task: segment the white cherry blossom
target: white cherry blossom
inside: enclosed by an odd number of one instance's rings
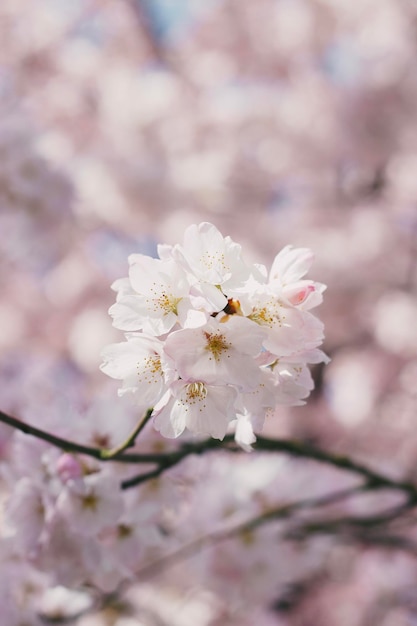
[[[220,323],[215,319],[210,320],[206,325],[196,329],[186,329],[172,333],[167,339],[165,345],[165,351],[175,363],[180,377],[187,380],[203,380],[208,383],[215,384],[230,384],[245,389],[250,389],[257,385],[260,374],[259,368],[253,358],[261,352],[262,344],[265,333],[255,324],[249,320],[238,316],[231,316],[226,323]]]
[[[168,332],[178,323],[182,326],[187,325],[188,316],[191,312],[204,323],[206,316],[202,313],[198,317],[198,312],[193,311],[189,297],[190,284],[183,269],[172,259],[156,259],[142,255],[132,255],[129,273],[129,284],[125,281],[116,283],[115,288],[120,289],[117,301],[110,309],[110,313],[113,317],[113,324],[119,329],[129,331],[142,330],[150,335],[161,336]]]
[[[195,277],[201,292],[209,297],[215,298],[214,287],[221,287],[221,291],[225,297],[229,289],[233,289],[242,285],[249,277],[250,273],[249,268],[242,259],[241,246],[233,241],[229,236],[224,237],[215,226],[206,222],[197,225],[193,225],[187,228],[184,235],[183,245],[174,246],[173,254],[187,271]]]
[[[211,385],[202,381],[194,381],[190,382],[178,381],[172,385],[166,398],[161,401],[161,405],[155,407],[155,415],[154,426],[164,437],[175,438],[182,434],[186,428],[196,434],[207,435],[217,439],[223,439],[226,433],[228,425],[235,415],[234,404],[236,396],[236,390],[231,386]]]
[[[140,333],[128,337],[126,342],[109,345],[102,353],[105,362],[101,365],[102,371],[112,377],[123,381],[123,385],[119,390],[119,395],[130,393],[137,394],[139,405],[151,407],[158,401],[165,391],[165,382],[163,368],[161,360],[163,343],[157,339]]]
[[[252,307],[248,317],[266,330],[267,336],[264,342],[264,347],[278,356],[288,356],[315,348],[323,342],[323,324],[318,319],[308,312],[302,311],[292,306],[288,306],[280,299],[265,290],[255,295],[252,299]]]
[[[283,285],[287,285],[298,281],[307,273],[311,266],[314,259],[314,256],[311,250],[307,248],[294,248],[290,245],[287,245],[277,254],[271,266],[269,277],[270,281],[278,281]]]
[[[273,368],[273,373],[276,385],[276,404],[293,406],[305,404],[305,399],[314,387],[314,383],[309,370],[304,364],[298,364],[282,363],[278,362]]]

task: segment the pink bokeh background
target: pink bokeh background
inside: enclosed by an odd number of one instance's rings
[[[417,6],[410,0],[241,0],[180,1],[100,0],[1,0],[0,13],[0,401],[2,409],[36,423],[44,406],[89,405],[94,397],[117,388],[98,369],[102,347],[121,338],[106,313],[114,298],[109,285],[127,272],[127,255],[135,251],[153,255],[159,242],[177,243],[188,224],[209,221],[242,245],[247,259],[268,264],[285,244],[310,247],[316,256],[311,277],[329,285],[319,315],[326,325],[325,349],[332,363],[314,370],[316,389],[305,407],[280,408],[274,421],[266,425],[266,434],[305,439],[332,451],[344,453],[396,477],[416,478],[417,282]],[[386,555],[383,550],[340,546],[331,552],[324,577],[311,585],[283,618],[282,624],[337,626],[404,626],[417,623],[416,570],[412,555]],[[2,440],[5,447],[11,433],[3,427]]]

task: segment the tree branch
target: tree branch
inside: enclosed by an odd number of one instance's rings
[[[292,456],[306,458],[331,465],[340,469],[350,471],[363,476],[373,488],[379,488],[388,487],[406,492],[411,499],[417,502],[417,487],[412,483],[405,481],[397,481],[374,471],[348,457],[331,453],[302,442],[287,440],[275,440],[258,436],[254,449],[273,452],[286,452]]]
[[[101,460],[110,460],[115,458],[127,449],[134,446],[137,437],[146,425],[151,417],[154,408],[149,408],[146,412],[144,416],[138,423],[135,427],[132,432],[129,436],[126,441],[112,449],[101,450]]]
[[[52,434],[6,414],[0,410],[0,421],[23,433],[30,435],[47,442],[63,451],[77,453],[92,457],[102,461],[114,461],[126,463],[161,463],[161,458],[165,455],[157,454],[136,454],[130,455],[121,453],[111,457],[106,457],[107,450],[84,445]]]
[[[183,443],[178,450],[162,453],[125,453],[126,443],[117,450],[113,450],[110,456],[108,450],[88,446],[59,437],[21,421],[0,411],[0,421],[16,429],[45,441],[65,451],[83,454],[106,462],[110,461],[135,464],[151,463],[158,466],[155,470],[140,475],[122,483],[122,488],[126,489],[160,475],[167,469],[175,465],[191,454],[201,454],[214,450],[226,450],[240,453],[242,450],[236,446],[233,435],[227,435],[222,442],[211,438],[200,441]],[[370,489],[391,488],[406,494],[410,503],[417,503],[417,487],[411,482],[393,479],[377,472],[360,463],[356,462],[348,457],[322,450],[304,442],[300,442],[293,440],[279,440],[259,436],[254,446],[254,450],[277,453],[284,453],[291,456],[313,460],[362,476]],[[141,422],[132,434],[136,436],[145,423]],[[146,421],[151,418],[150,409],[145,416]]]
[[[150,563],[137,572],[135,579],[147,578],[151,577],[206,548],[255,530],[266,524],[290,518],[300,511],[328,506],[341,502],[364,491],[374,489],[370,483],[364,483],[360,485],[315,498],[310,498],[271,509],[257,516],[230,528],[223,528],[196,539],[184,545],[177,550]],[[307,521],[283,534],[283,539],[298,540],[302,539],[308,534],[330,534],[343,533],[350,528],[355,531],[348,535],[351,540],[373,545],[382,545],[392,549],[410,550],[413,555],[417,557],[417,546],[401,536],[392,535],[370,534],[365,531],[396,519],[403,513],[412,509],[414,505],[408,502],[378,515],[345,518],[341,517],[333,520],[313,521]]]
[[[300,501],[287,504],[268,511],[256,517],[234,526],[230,528],[222,528],[213,532],[198,538],[184,545],[177,550],[150,563],[137,572],[135,578],[148,578],[158,574],[161,571],[195,554],[205,548],[254,530],[259,527],[269,522],[288,518],[300,510],[325,506],[339,502],[362,491],[368,489],[367,485],[362,484],[357,486],[331,493],[321,497],[311,498]]]

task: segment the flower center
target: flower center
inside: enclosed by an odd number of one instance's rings
[[[220,333],[212,333],[204,332],[207,341],[206,350],[212,353],[216,361],[219,361],[222,353],[230,348],[230,344],[226,341],[224,335]]]
[[[96,511],[98,504],[98,500],[97,496],[93,493],[86,495],[82,497],[82,505],[84,509],[89,509],[93,511]]]
[[[162,284],[158,285],[155,282],[151,290],[150,298],[146,298],[146,303],[149,309],[154,313],[167,315],[172,312],[177,314],[177,306],[181,299],[182,298],[177,298],[171,293],[165,290],[167,286]]]
[[[186,390],[186,398],[188,402],[193,403],[199,400],[206,398],[207,394],[207,388],[203,382],[194,382],[187,385]]]
[[[177,306],[181,298],[176,298],[171,294],[163,293],[160,297],[156,299],[156,303],[159,308],[166,314],[173,312],[173,313],[177,314]]]
[[[272,328],[275,326],[281,326],[285,320],[285,315],[283,315],[282,310],[283,310],[279,303],[271,301],[266,303],[263,307],[254,307],[252,313],[248,317],[260,325],[264,325]]]
[[[124,539],[132,535],[133,531],[132,527],[128,525],[124,524],[119,524],[117,528],[117,532],[119,540],[120,539]]]
[[[137,363],[137,374],[141,382],[146,382],[149,384],[156,382],[160,377],[162,373],[161,361],[159,355],[155,355],[153,356],[149,356],[142,360]]]
[[[219,266],[224,270],[228,269],[225,262],[225,254],[218,251],[212,254],[206,252],[200,257],[200,261],[201,265],[205,265],[208,270],[211,270]]]

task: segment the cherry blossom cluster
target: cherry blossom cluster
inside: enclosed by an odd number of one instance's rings
[[[78,614],[92,611],[101,595],[135,587],[139,613],[147,602],[150,584],[154,584],[155,601],[148,609],[155,613],[175,611],[172,596],[204,589],[205,613],[221,616],[222,624],[265,623],[248,617],[262,606],[269,607],[299,572],[312,574],[322,564],[326,551],[314,542],[297,553],[285,545],[284,533],[275,524],[252,532],[240,532],[226,543],[213,544],[189,562],[179,558],[176,567],[169,566],[171,555],[216,529],[231,528],[274,507],[278,500],[291,501],[294,489],[300,496],[317,495],[340,484],[340,479],[324,469],[317,471],[318,480],[313,490],[306,478],[312,470],[278,456],[265,458],[258,454],[217,456],[215,464],[211,455],[191,455],[152,481],[127,490],[120,490],[120,482],[140,471],[138,467],[117,463],[101,464],[91,457],[59,450],[42,441],[14,431],[10,444],[8,462],[0,462],[0,474],[8,491],[0,527],[0,623],[9,626],[42,626],[46,623],[72,623]],[[69,412],[65,424],[61,416],[45,418],[54,431],[67,436],[69,432],[87,444],[113,446],[131,430],[136,420],[134,407],[105,395],[94,402],[87,413]],[[140,444],[149,450],[161,447],[158,433],[148,428],[141,436]],[[99,617],[73,622],[79,625],[102,624]],[[187,626],[190,622],[181,614],[177,621],[163,622],[179,626]],[[121,403],[122,425],[111,419]],[[164,440],[164,450],[175,449],[175,441]],[[283,567],[276,567],[284,558],[292,563]],[[148,566],[155,568],[153,575],[146,574]],[[197,623],[209,625],[215,622],[208,619]],[[114,625],[126,624],[122,617]]]
[[[154,500],[145,490],[133,489],[127,492],[120,491],[120,481],[136,471],[130,467],[118,468],[86,456],[64,452],[38,439],[14,431],[10,441],[7,463],[4,458],[0,464],[0,476],[7,493],[0,530],[0,623],[15,626],[25,623],[31,626],[39,626],[45,622],[36,619],[36,613],[59,617],[78,612],[75,598],[64,597],[65,612],[52,607],[60,600],[56,596],[62,585],[76,589],[86,584],[92,589],[113,590],[123,580],[131,578],[143,562],[150,559],[150,551],[161,544],[159,528],[164,522],[163,508],[168,504],[161,487],[159,500]],[[115,446],[132,428],[136,420],[131,407],[121,407],[124,417],[123,424],[111,425],[116,403],[106,396],[93,404],[87,414],[69,410],[63,419],[56,404],[44,419],[52,430],[66,436],[71,435],[93,445]],[[44,593],[48,590],[55,591],[50,603]],[[166,547],[170,546],[170,539],[166,539]],[[149,435],[158,436],[151,430]]]
[[[222,235],[214,225],[205,222],[186,228],[182,245],[159,245],[157,259],[136,253],[129,257],[129,276],[116,281],[113,286],[117,293],[117,300],[110,310],[115,327],[126,332],[126,341],[108,346],[103,353],[102,371],[123,383],[118,394],[133,394],[141,409],[153,407],[154,426],[164,437],[176,438],[187,429],[193,433],[223,439],[228,429],[234,427],[238,443],[247,448],[255,441],[254,431],[262,428],[265,416],[277,406],[302,404],[314,385],[307,365],[328,359],[319,348],[323,340],[323,325],[309,310],[321,303],[324,285],[303,278],[310,267],[313,257],[309,249],[287,246],[276,256],[268,273],[263,265],[245,263],[240,245]]]

